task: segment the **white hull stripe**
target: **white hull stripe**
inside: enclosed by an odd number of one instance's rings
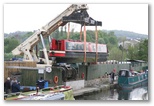
[[[64,51],[49,51],[49,53],[53,53],[51,52],[58,53],[67,53]]]

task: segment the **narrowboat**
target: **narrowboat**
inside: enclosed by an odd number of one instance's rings
[[[54,57],[54,60],[58,63],[79,63],[83,62],[84,54],[85,50],[84,52],[84,42],[77,40],[60,40],[52,39],[50,45],[50,50],[48,52],[49,60],[53,60]],[[96,54],[97,51],[97,57],[98,57],[97,61],[99,62],[103,62],[107,60],[108,55],[108,51],[107,46],[106,44],[97,44],[97,50],[96,48],[96,44],[91,42],[86,42],[86,61],[89,62],[95,62]],[[43,51],[40,51],[40,56],[41,58],[45,58],[44,55]]]
[[[134,73],[131,73],[131,71],[127,69],[121,69],[118,74],[118,87],[122,89],[131,89],[144,85],[148,84],[148,72],[136,73],[138,72]]]
[[[4,95],[4,100],[75,100],[73,95],[73,91],[71,87],[69,86],[65,86],[61,85],[63,86],[59,86],[44,88],[40,90],[36,91],[20,92],[13,93],[7,94]]]

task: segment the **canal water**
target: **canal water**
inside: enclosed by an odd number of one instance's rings
[[[146,86],[142,87],[141,87],[130,90],[119,90],[115,89],[107,90],[99,92],[97,92],[81,96],[77,97],[75,97],[75,100],[148,100],[148,87]]]

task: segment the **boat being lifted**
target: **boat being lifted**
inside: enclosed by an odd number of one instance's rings
[[[18,46],[12,51],[13,55],[24,55],[23,60],[24,61],[32,61],[39,62],[41,58],[47,66],[51,66],[52,68],[52,63],[55,63],[55,59],[57,63],[80,63],[85,62],[83,63],[91,62],[95,63],[99,62],[103,62],[107,60],[108,53],[107,50],[107,46],[104,44],[98,44],[98,33],[97,26],[102,26],[102,22],[96,20],[89,16],[88,12],[87,11],[88,7],[87,4],[73,4],[69,7],[54,19],[37,31],[31,36]],[[67,25],[65,24],[68,24],[67,40],[58,40],[52,39],[51,41],[50,34],[52,33],[61,26]],[[69,40],[70,38],[70,23],[74,23],[82,25],[81,26],[79,38],[79,41],[75,41]],[[94,26],[95,28],[95,43],[91,43],[86,41],[86,26]],[[37,47],[37,46],[40,41],[42,42],[42,47],[43,47],[41,55],[42,56],[38,55],[38,49],[34,50],[34,47],[38,48]],[[46,38],[49,37],[50,46],[50,50],[47,50],[45,45],[44,38]]]
[[[78,75],[79,75],[78,70],[71,66],[63,66],[55,64],[57,63],[85,63],[85,64],[89,62],[96,63],[99,61],[103,62],[107,60],[108,53],[106,44],[98,44],[98,35],[97,26],[102,26],[102,22],[100,21],[95,20],[89,16],[88,12],[87,11],[88,7],[87,4],[72,4],[65,10],[60,14],[52,20],[50,21],[44,26],[38,30],[37,30],[28,38],[13,50],[12,49],[12,54],[15,56],[19,55],[23,55],[23,61],[21,62],[31,62],[35,63],[35,67],[24,67],[19,65],[17,66],[11,65],[6,68],[15,69],[25,69],[30,70],[35,69],[39,69],[38,73],[43,74],[45,80],[53,79],[56,79],[61,78],[64,83],[68,80],[76,80]],[[57,29],[62,26],[66,25],[67,23],[68,25],[67,39],[60,40],[50,39],[50,35]],[[79,41],[77,41],[69,40],[70,32],[70,25],[71,21],[73,23],[80,24],[81,26],[79,38]],[[91,43],[86,41],[86,26],[94,26],[95,28],[95,43]],[[46,38],[49,37],[50,46],[50,50],[47,50],[44,38]],[[42,44],[42,50],[39,55],[40,48],[38,48],[40,41]],[[51,73],[51,77],[47,77],[47,73]],[[84,72],[82,75],[82,79],[84,80]],[[51,99],[52,99],[51,95],[46,95]],[[42,99],[47,96],[43,94],[43,98]],[[55,70],[61,70],[56,72],[55,71]],[[42,98],[42,95],[38,95],[39,97],[41,96]],[[35,94],[35,96],[33,99],[37,96]],[[57,81],[56,85],[59,82]],[[68,97],[65,94],[66,98]],[[60,74],[58,73],[62,73],[62,75]],[[83,80],[83,84],[84,86],[84,82]]]
[[[67,63],[76,62],[82,62],[84,57],[84,42],[72,40],[60,40],[52,39],[52,41],[50,47],[50,51],[48,53],[50,61],[52,58],[53,57],[57,58],[55,59],[57,63],[63,62]],[[95,61],[96,53],[96,45],[95,43],[87,42],[86,43],[86,56],[87,62],[93,62]],[[108,54],[107,47],[105,44],[98,44],[97,47],[98,56],[98,60],[96,61],[100,62],[108,60],[107,59]],[[41,55],[42,58],[45,58],[43,57],[45,56]],[[42,52],[41,54],[43,54]]]

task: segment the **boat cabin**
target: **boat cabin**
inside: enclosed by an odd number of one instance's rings
[[[121,69],[118,74],[119,77],[128,77],[132,76],[132,73],[127,69]]]
[[[119,78],[118,76],[118,84],[120,88],[125,89],[131,89],[139,86],[148,84],[148,73],[141,73],[135,72],[131,73],[131,71],[127,69],[121,69],[118,74]]]

